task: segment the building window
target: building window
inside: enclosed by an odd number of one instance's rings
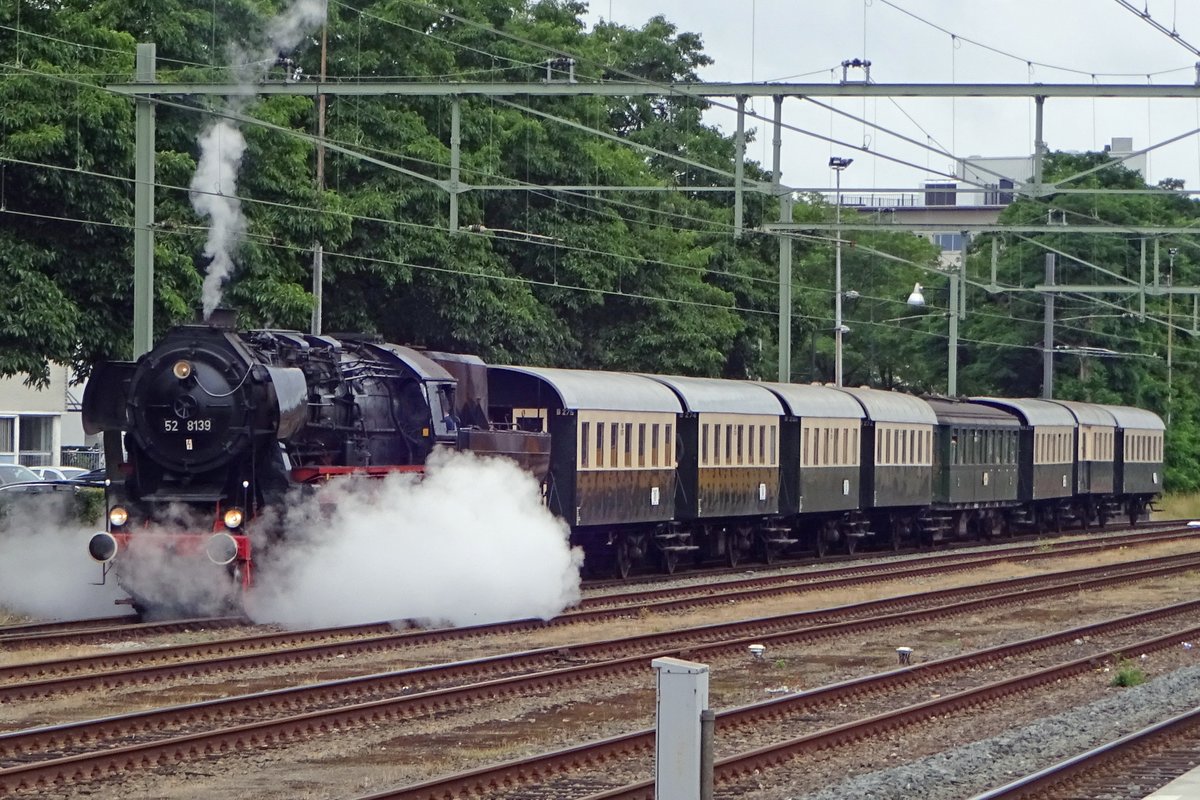
[[[15,445],[15,418],[9,417],[4,418],[0,418],[0,463],[17,463],[17,455]]]
[[[925,185],[925,204],[928,206],[955,206],[957,197],[956,188],[956,183],[952,182],[927,182]]]

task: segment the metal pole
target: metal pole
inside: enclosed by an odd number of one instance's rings
[[[791,372],[792,242],[790,235],[779,235],[779,284],[778,355],[778,381],[784,383],[790,382]],[[792,216],[791,193],[782,191],[781,174],[781,137],[782,121],[781,116],[783,97],[778,95],[774,99],[775,113],[772,146],[772,170],[774,191],[779,203],[779,217],[781,222],[791,222]]]
[[[841,205],[840,184],[841,169],[835,169],[836,175],[836,201],[835,218],[837,225],[836,229],[835,260],[835,385],[839,387],[843,386],[843,333],[842,310],[842,275],[841,271],[842,235],[840,227],[841,221],[840,209]]]
[[[997,236],[993,236],[991,243],[991,282],[990,287],[993,291],[998,290],[997,276],[998,268],[998,260],[999,240]]]
[[[734,239],[740,239],[743,232],[743,186],[745,151],[745,110],[746,96],[740,94],[737,98],[737,123],[735,141],[735,178]]]
[[[1033,170],[1034,196],[1040,196],[1042,192],[1043,174],[1043,158],[1046,150],[1046,146],[1043,137],[1044,96],[1035,96],[1035,133]]]
[[[458,97],[454,97],[451,104],[450,165],[450,181],[449,190],[450,210],[449,231],[453,234],[459,230],[459,204],[461,148],[461,102]]]
[[[1046,292],[1044,296],[1044,323],[1042,399],[1052,399],[1054,390],[1053,385],[1054,324],[1055,309],[1053,292]],[[1055,254],[1049,252],[1045,257],[1045,285],[1049,287],[1055,284]]]
[[[310,330],[313,335],[321,335],[323,326],[323,243],[319,240],[313,245],[313,266],[312,285],[314,302]],[[325,170],[326,94],[318,94],[318,112],[316,166],[316,181],[318,196],[318,203],[322,203],[322,198],[325,188]],[[320,66],[321,85],[325,84],[327,68],[327,36],[328,24],[327,16],[322,29]]]
[[[154,233],[155,133],[155,106],[148,95],[138,95],[135,101],[135,190],[133,356],[138,357],[153,348],[154,265]],[[152,43],[139,43],[136,49],[136,80],[140,83],[154,83],[156,79],[156,45]]]
[[[1168,293],[1168,300],[1167,327],[1168,332],[1167,355],[1167,382],[1168,388],[1166,418],[1167,426],[1170,430],[1173,402],[1173,333],[1174,329],[1173,318],[1173,293]],[[1173,272],[1174,260],[1177,253],[1177,248],[1168,248],[1169,261],[1168,282],[1168,287],[1173,289]]]
[[[953,397],[957,395],[957,363],[958,329],[959,318],[958,314],[959,298],[959,277],[957,272],[950,274],[949,322],[948,363],[947,395]]]
[[[714,749],[716,712],[711,709],[705,709],[701,711],[700,766],[700,800],[714,800]]]
[[[1139,291],[1139,320],[1144,320],[1146,315],[1146,260],[1147,256],[1146,247],[1146,239],[1142,238],[1140,244],[1140,268]]]

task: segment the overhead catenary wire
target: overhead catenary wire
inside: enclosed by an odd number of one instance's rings
[[[642,208],[643,210],[647,210],[652,212],[657,210],[653,209],[649,209],[643,206],[638,206],[638,208]],[[704,223],[712,225],[711,221],[706,220]]]

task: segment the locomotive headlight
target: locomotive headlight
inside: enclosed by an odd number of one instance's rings
[[[172,370],[173,375],[181,381],[187,379],[192,373],[192,365],[187,360],[179,360],[173,365]]]
[[[128,513],[126,509],[120,506],[114,506],[109,512],[108,516],[111,527],[118,528],[126,524],[128,520]]]
[[[229,508],[224,514],[223,520],[226,527],[230,529],[235,529],[241,526],[244,520],[244,514],[242,510],[237,508]]]

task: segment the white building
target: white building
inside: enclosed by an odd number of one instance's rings
[[[0,463],[19,463],[29,466],[55,466],[61,463],[63,447],[85,448],[89,445],[83,432],[79,404],[83,386],[70,386],[70,370],[64,366],[51,364],[49,385],[44,389],[36,389],[26,385],[23,376],[0,378]]]
[[[1015,187],[1031,180],[1033,172],[1033,156],[993,157],[971,156],[957,161],[955,169],[956,179],[927,181],[920,192],[864,195],[843,194],[841,200],[843,207],[853,207],[863,213],[876,215],[882,221],[931,224],[941,228],[924,234],[942,249],[941,263],[945,266],[956,266],[961,262],[962,233],[945,230],[959,223],[991,224],[997,222],[1000,214],[1016,198]],[[1133,153],[1132,137],[1116,137],[1104,150],[1116,160]],[[1146,176],[1146,157],[1143,153],[1120,162],[1125,167]]]

